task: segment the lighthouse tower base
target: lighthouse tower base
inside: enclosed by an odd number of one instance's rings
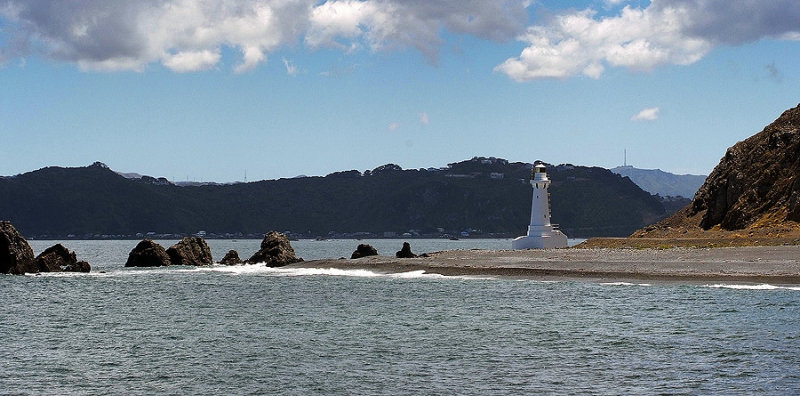
[[[568,246],[567,241],[567,236],[557,229],[555,229],[551,226],[529,226],[528,235],[515,238],[512,242],[512,249],[518,250],[525,249],[537,249],[560,248],[565,248]]]

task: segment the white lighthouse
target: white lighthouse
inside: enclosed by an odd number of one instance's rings
[[[531,249],[554,248],[563,248],[567,247],[567,236],[550,223],[550,212],[548,188],[551,182],[547,177],[546,168],[543,164],[537,163],[533,168],[530,182],[533,187],[533,192],[530,222],[527,235],[516,238],[512,242],[512,249]]]

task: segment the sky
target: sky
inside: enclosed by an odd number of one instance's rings
[[[119,172],[133,172],[180,181],[249,181],[372,169],[391,162],[405,168],[440,167],[477,156],[494,156],[514,161],[610,167],[622,165],[626,151],[628,165],[677,173],[708,174],[731,145],[756,133],[800,101],[800,3],[796,0],[596,0],[592,1],[500,0],[58,0],[0,0],[0,175],[15,175],[48,166],[83,167],[99,160]]]

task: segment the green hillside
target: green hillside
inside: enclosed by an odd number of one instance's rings
[[[290,231],[300,237],[366,235],[385,235],[409,233],[432,236],[466,232],[478,236],[516,236],[525,232],[529,219],[531,188],[527,182],[531,165],[492,158],[475,158],[438,169],[404,170],[391,163],[366,172],[353,171],[339,172],[322,177],[308,177],[223,185],[177,186],[156,178],[126,179],[100,163],[80,168],[51,167],[11,177],[0,178],[0,218],[12,221],[23,234],[33,237],[135,237],[137,233],[184,234],[206,231],[208,235],[229,236],[258,235],[268,230]],[[662,203],[630,181],[601,168],[560,165],[547,168],[551,180],[552,217],[570,237],[626,235],[667,215]]]

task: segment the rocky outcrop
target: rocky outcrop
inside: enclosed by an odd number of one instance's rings
[[[351,254],[351,259],[355,259],[363,257],[370,256],[378,255],[377,249],[372,246],[368,244],[359,244],[356,250]]]
[[[171,264],[170,258],[163,247],[157,243],[149,239],[145,239],[138,243],[136,247],[130,252],[125,267],[148,267],[167,266]]]
[[[800,228],[800,138],[800,105],[784,112],[780,117],[757,134],[728,148],[724,156],[695,195],[692,203],[666,219],[636,232],[630,236],[637,238],[724,238],[750,235],[754,238],[776,238],[798,232]],[[740,230],[747,230],[746,234],[736,233]]]
[[[0,221],[0,273],[11,274],[23,274],[27,272],[38,272],[37,268],[34,262],[34,256],[32,248],[11,223],[6,221]]]
[[[44,272],[90,272],[91,266],[85,261],[78,261],[75,252],[69,250],[61,244],[57,244],[47,249],[34,258],[33,251],[28,243],[9,222],[2,221],[0,225],[0,273],[20,274]]]
[[[227,265],[233,265],[242,264],[242,261],[239,256],[237,251],[235,250],[230,250],[223,258],[220,262],[220,264]]]
[[[402,247],[401,250],[396,252],[396,258],[415,258],[418,256],[412,252],[410,246],[409,242],[404,242]]]
[[[726,230],[742,229],[760,222],[800,221],[800,137],[800,105],[785,112],[775,121],[757,134],[729,148],[722,159],[695,196],[689,215],[694,215],[704,211],[699,225],[704,229],[709,229],[717,225]]]
[[[48,248],[35,258],[35,264],[39,272],[90,272],[91,266],[85,261],[78,261],[74,251],[70,251],[60,243]]]
[[[166,250],[168,256],[172,265],[193,265],[195,266],[210,265],[214,263],[211,251],[205,240],[199,237],[184,237],[183,239]]]
[[[269,231],[265,236],[260,245],[260,250],[253,255],[247,262],[252,264],[259,263],[264,263],[269,267],[279,267],[294,263],[303,261],[302,258],[297,258],[288,238],[284,234],[273,231]]]

